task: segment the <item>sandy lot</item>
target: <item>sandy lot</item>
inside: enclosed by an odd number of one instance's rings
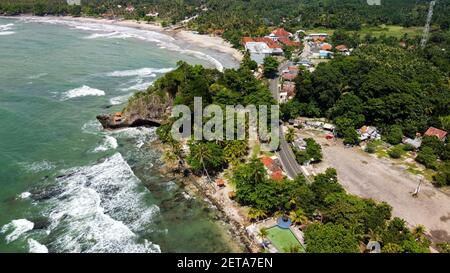
[[[393,215],[403,218],[412,226],[420,224],[425,226],[429,235],[433,241],[450,241],[450,196],[442,191],[437,189],[428,182],[423,182],[421,188],[420,192],[417,198],[412,197],[411,193],[415,190],[419,182],[419,178],[411,174],[397,166],[387,159],[380,159],[373,156],[362,151],[360,147],[345,148],[341,141],[326,140],[323,133],[313,133],[304,130],[299,134],[305,137],[312,137],[321,144],[324,156],[324,161],[315,167],[317,173],[324,171],[327,167],[332,167],[336,169],[338,173],[338,177],[340,182],[348,192],[366,198],[372,198],[379,201],[384,201],[390,204],[393,208]]]

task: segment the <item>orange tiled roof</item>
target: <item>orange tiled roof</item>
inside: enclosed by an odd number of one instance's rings
[[[424,135],[427,136],[435,136],[437,137],[441,140],[445,138],[447,134],[447,132],[436,128],[434,127],[430,127],[425,133]]]
[[[216,181],[216,185],[219,186],[224,186],[225,185],[225,181],[222,179],[217,179]]]
[[[273,48],[271,49],[277,48],[281,48],[281,46],[277,43],[272,40],[272,39],[265,37],[258,37],[253,39],[255,40],[253,41],[259,42],[263,42],[267,44],[269,48]]]
[[[344,45],[338,45],[334,48],[337,48],[335,49],[341,51],[348,50],[346,46]]]
[[[297,47],[300,46],[300,42],[291,41],[289,38],[285,37],[280,37],[279,40],[279,42],[287,46]]]
[[[276,35],[276,36],[281,38],[282,37],[289,37],[290,33],[288,32],[283,28],[279,28],[275,30],[271,33],[275,35]]]
[[[273,172],[271,176],[271,178],[275,181],[279,181],[283,180],[284,177],[281,170],[276,170],[278,171]]]
[[[327,50],[328,51],[332,49],[332,46],[331,45],[326,43],[327,44],[324,44],[321,46],[321,50]]]
[[[273,163],[273,159],[269,157],[265,156],[266,157],[263,157],[260,159],[262,163],[263,163],[265,167],[269,168],[271,167]]]

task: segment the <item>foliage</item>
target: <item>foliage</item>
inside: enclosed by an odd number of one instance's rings
[[[402,141],[403,134],[402,129],[401,127],[397,125],[392,125],[394,126],[389,127],[386,134],[385,135],[386,141],[391,144],[394,145],[401,143]]]
[[[264,65],[264,73],[265,77],[270,78],[274,78],[278,71],[279,63],[275,58],[271,56],[267,56],[264,60],[263,67]]]
[[[309,161],[316,162],[321,161],[322,159],[322,152],[320,144],[317,143],[314,139],[310,138],[303,139],[306,143],[306,149],[303,151],[297,150],[299,149],[294,148],[294,153],[296,157],[297,162],[303,164]]]
[[[305,241],[307,245],[307,253],[359,253],[358,242],[351,232],[351,231],[347,229],[341,225],[331,223],[323,224],[316,223],[308,226],[305,232]]]
[[[203,170],[208,171],[213,171],[218,170],[222,168],[224,164],[224,160],[223,151],[220,146],[212,142],[191,142],[189,145],[190,151],[187,160],[194,172],[198,172]]]

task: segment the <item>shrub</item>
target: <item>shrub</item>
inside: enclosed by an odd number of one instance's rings
[[[392,158],[397,159],[401,157],[403,152],[404,151],[402,146],[396,146],[392,147],[388,152],[388,155]]]
[[[395,145],[401,143],[403,135],[402,128],[399,126],[396,125],[392,126],[388,129],[386,134],[385,137],[387,142],[393,145]]]
[[[435,154],[433,149],[429,147],[423,147],[419,152],[416,158],[414,159],[418,162],[422,164],[426,167],[432,169],[436,169],[437,167],[437,155]]]
[[[376,147],[377,147],[375,143],[373,141],[369,141],[366,146],[365,151],[368,153],[374,153],[376,151]]]

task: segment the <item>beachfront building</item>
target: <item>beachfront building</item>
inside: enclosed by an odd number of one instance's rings
[[[357,130],[357,131],[359,135],[359,139],[362,141],[368,140],[372,139],[377,140],[381,139],[381,136],[378,131],[376,127],[372,126],[362,126],[361,128]]]
[[[266,43],[262,42],[248,42],[246,43],[245,44],[245,48],[250,54],[250,58],[254,61],[259,65],[263,64],[266,57],[272,55],[272,51]]]

